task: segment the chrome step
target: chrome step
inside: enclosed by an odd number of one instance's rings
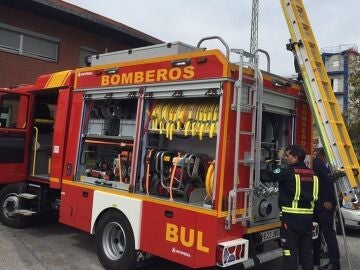
[[[19,196],[18,197],[31,200],[32,199],[36,198],[38,195],[34,194],[26,193],[21,193],[17,195]]]
[[[31,216],[32,215],[37,213],[34,211],[29,210],[25,209],[18,209],[14,211],[16,214],[27,216]]]

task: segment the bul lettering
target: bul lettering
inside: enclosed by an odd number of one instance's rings
[[[197,231],[191,228],[187,228],[182,226],[178,226],[174,224],[170,223],[166,223],[166,231],[165,240],[174,243],[179,243],[183,246],[189,248],[195,246],[197,250],[205,253],[209,253],[209,248],[204,245],[203,242],[203,232],[201,231]]]

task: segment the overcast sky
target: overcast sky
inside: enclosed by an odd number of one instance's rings
[[[249,50],[251,22],[251,10],[252,0],[107,0],[103,1],[95,0],[66,0],[66,1],[122,23],[166,42],[181,41],[195,46],[200,39],[207,36],[220,36],[228,43],[231,48],[238,48]],[[303,0],[319,47],[335,47],[341,44],[354,44],[359,46],[360,42],[360,0]],[[285,47],[289,37],[288,30],[279,0],[259,0],[259,28],[258,47],[269,52],[271,59],[271,72],[281,75],[289,75],[294,73],[292,55]],[[203,45],[208,48],[221,47],[221,44],[208,42]],[[266,68],[266,59],[261,56],[260,61],[261,68]]]

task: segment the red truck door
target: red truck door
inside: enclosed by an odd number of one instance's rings
[[[22,181],[26,176],[28,172],[28,154],[31,147],[30,142],[31,127],[29,124],[29,110],[31,101],[30,94],[23,93],[19,94],[14,91],[0,90],[0,184],[12,183]]]

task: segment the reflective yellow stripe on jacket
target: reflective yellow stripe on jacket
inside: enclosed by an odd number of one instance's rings
[[[295,175],[295,191],[294,198],[292,202],[292,207],[290,207],[282,206],[282,212],[296,214],[313,214],[314,206],[315,201],[318,199],[318,191],[319,185],[317,176],[313,176],[313,198],[311,202],[311,208],[300,208],[298,207],[298,203],[300,198],[301,190],[301,182],[300,175],[296,174]]]
[[[318,198],[318,194],[319,184],[318,177],[316,176],[314,176],[313,192],[313,199],[311,203],[312,210],[313,208],[314,210],[314,206],[315,200],[316,202]]]

